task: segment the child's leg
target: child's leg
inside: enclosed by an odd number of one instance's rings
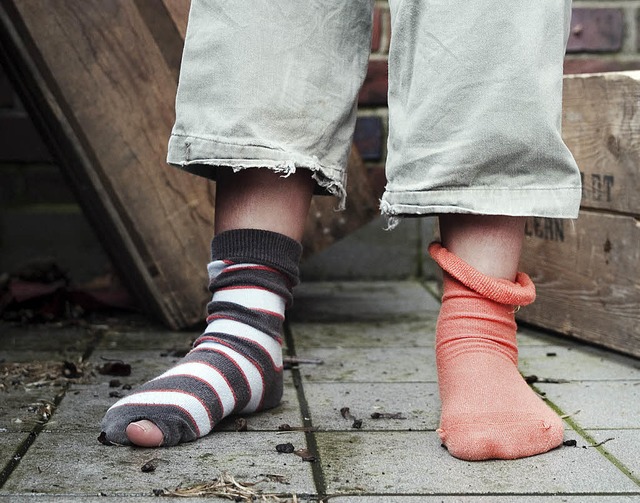
[[[511,459],[543,453],[562,443],[563,429],[561,420],[527,385],[517,369],[516,326],[513,315],[517,306],[531,303],[535,297],[535,289],[527,275],[517,272],[523,237],[524,218],[487,216],[448,215],[440,218],[441,235],[444,248],[434,244],[430,248],[431,254],[444,270],[444,296],[436,336],[436,353],[442,408],[441,426],[438,430],[444,444],[452,455],[466,460],[478,460],[494,458]]]
[[[514,305],[532,301],[534,287],[523,274],[516,275],[523,230],[523,219],[489,216],[498,215],[576,218],[581,194],[579,170],[561,136],[562,67],[571,13],[571,0],[510,1],[493,0],[473,1],[389,0],[392,28],[389,58],[389,135],[386,167],[387,183],[380,207],[393,224],[398,217],[443,214],[441,231],[446,248],[432,247],[433,255],[445,271],[445,293],[437,331],[437,361],[443,406],[441,434],[451,454],[467,459],[516,458],[549,450],[562,441],[562,423],[525,384],[516,368]]]
[[[193,440],[208,433],[223,417],[236,412],[252,412],[278,405],[282,391],[281,329],[285,306],[291,302],[291,289],[297,281],[297,268],[301,250],[300,243],[314,185],[309,171],[301,170],[286,178],[266,169],[249,169],[236,174],[220,170],[216,203],[216,235],[212,245],[213,261],[209,266],[213,299],[209,305],[208,328],[196,342],[193,350],[172,369],[144,385],[109,409],[101,425],[108,441],[120,444],[130,443],[148,447],[167,445]]]
[[[110,409],[102,422],[107,440],[118,443],[132,442],[142,446],[169,445],[203,436],[223,415],[273,406],[278,401],[282,383],[279,343],[283,308],[291,298],[291,287],[296,283],[301,238],[313,186],[310,172],[321,191],[339,197],[338,206],[344,204],[347,160],[356,119],[356,100],[369,60],[373,3],[369,0],[325,0],[311,3],[274,0],[250,4],[217,0],[192,0],[176,99],[176,120],[169,143],[167,162],[201,176],[219,180],[216,208],[216,236],[212,244],[213,261],[209,266],[213,295],[207,331],[190,354],[178,366]]]
[[[251,169],[233,173],[231,169],[220,168],[218,172],[216,196],[215,230],[216,234],[232,229],[253,228],[277,232],[297,241],[301,241],[315,183],[312,179],[310,171],[303,169],[290,176],[285,177],[265,169]]]
[[[439,223],[442,245],[451,252],[483,274],[512,281],[515,279],[519,264],[524,235],[525,218],[484,215],[446,214],[439,217]]]

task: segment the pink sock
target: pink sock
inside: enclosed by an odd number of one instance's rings
[[[515,282],[489,277],[479,272],[437,243],[432,243],[428,251],[444,271],[444,292],[436,333],[436,355],[440,393],[442,404],[441,426],[437,431],[451,455],[465,460],[514,459],[542,453],[561,445],[563,438],[563,425],[561,420],[526,383],[517,370],[516,325],[514,315],[516,306],[527,305],[535,300],[535,288],[527,274],[518,273]]]

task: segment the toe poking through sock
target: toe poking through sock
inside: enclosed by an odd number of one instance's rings
[[[146,434],[148,432],[152,431],[155,426],[156,428],[155,424],[148,420],[142,420],[130,424],[129,426],[135,429],[139,429],[142,433]]]
[[[158,447],[162,445],[165,437],[159,427],[149,420],[141,420],[129,424],[126,429],[126,434],[128,438],[133,444],[144,447]]]

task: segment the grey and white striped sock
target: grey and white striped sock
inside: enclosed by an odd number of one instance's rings
[[[130,444],[125,432],[129,423],[145,419],[152,421],[164,434],[163,447],[194,440],[208,434],[221,419],[233,413],[248,413],[275,407],[282,397],[282,327],[285,309],[292,303],[292,289],[298,281],[298,266],[302,246],[296,241],[277,233],[253,229],[241,229],[220,233],[212,242],[212,261],[208,267],[212,299],[208,306],[207,328],[202,336],[197,339],[192,350],[177,365],[113,405],[107,412],[101,424],[105,440],[119,444]]]

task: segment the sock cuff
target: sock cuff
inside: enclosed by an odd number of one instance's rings
[[[256,263],[273,267],[286,274],[292,279],[294,284],[298,282],[299,270],[299,264],[302,252],[302,245],[297,241],[284,235],[275,232],[258,229],[234,229],[217,234],[212,240],[211,249],[213,260],[230,260],[234,262],[245,262]]]
[[[445,248],[439,242],[434,242],[429,245],[428,250],[431,256],[443,270],[470,289],[491,300],[505,305],[524,306],[532,303],[536,298],[535,286],[531,279],[526,273],[518,272],[516,276],[515,282],[488,276],[480,272]]]

